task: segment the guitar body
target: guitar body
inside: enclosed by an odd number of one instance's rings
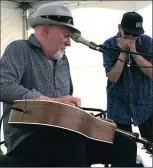
[[[13,126],[13,125],[17,127],[21,125],[28,126],[34,125],[39,127],[42,126],[46,126],[47,128],[51,127],[65,129],[65,130],[74,132],[93,140],[105,142],[109,143],[113,143],[114,136],[115,134],[116,126],[112,121],[104,119],[99,119],[89,114],[85,111],[81,109],[74,106],[68,105],[67,104],[50,101],[36,100],[16,100],[18,101],[14,101],[11,112],[9,120],[9,124]]]

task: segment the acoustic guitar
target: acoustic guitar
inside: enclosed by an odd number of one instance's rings
[[[52,101],[36,100],[16,100],[18,101],[14,101],[10,115],[9,122],[9,124],[14,125],[37,125],[41,125],[49,127],[55,127],[63,129],[65,129],[68,131],[72,131],[86,137],[97,141],[101,141],[109,143],[113,143],[114,136],[116,129],[116,125],[111,120],[103,119],[96,118],[80,108],[66,104]]]
[[[64,129],[68,131],[74,132],[93,140],[105,142],[109,143],[113,143],[115,132],[117,132],[121,134],[123,134],[132,138],[137,142],[139,142],[145,145],[146,148],[151,154],[153,149],[153,144],[146,139],[142,138],[143,137],[139,138],[138,134],[128,132],[117,128],[116,124],[111,120],[110,120],[103,118],[98,118],[96,117],[101,116],[101,113],[95,116],[90,114],[84,110],[80,108],[70,105],[62,103],[52,101],[40,100],[15,100],[10,114],[9,123],[11,125],[17,126],[22,125],[27,126],[31,125],[40,126],[46,126],[47,128],[52,127],[57,128]],[[87,109],[89,108],[85,108],[83,109]]]

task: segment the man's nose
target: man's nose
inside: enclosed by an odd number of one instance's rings
[[[71,40],[69,36],[67,39],[66,37],[65,44],[67,46],[71,46]]]

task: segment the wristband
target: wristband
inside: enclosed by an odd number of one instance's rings
[[[126,62],[124,61],[123,60],[118,58],[118,60],[122,61],[120,62]]]

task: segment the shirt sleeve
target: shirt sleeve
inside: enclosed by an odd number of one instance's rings
[[[144,53],[151,55],[145,58],[152,63],[153,63],[153,39],[150,37],[146,35],[145,37],[146,37],[143,42],[142,45],[143,43],[144,49]]]
[[[28,54],[26,50],[26,46],[23,42],[15,41],[8,45],[8,46],[5,50],[3,55],[0,61],[0,101],[7,103],[10,103],[14,101],[14,100],[27,99],[33,99],[41,95],[38,91],[34,89],[30,90],[26,88],[25,88],[21,85],[20,84],[23,75],[25,71],[29,61],[28,56]]]
[[[103,65],[105,69],[105,71],[106,73],[110,71],[111,67],[113,66],[116,61],[119,54],[119,52],[114,50],[108,49],[104,52],[106,53],[103,53]],[[111,43],[114,42],[110,40],[106,40],[103,45],[105,45],[109,47],[113,47],[115,46]]]

